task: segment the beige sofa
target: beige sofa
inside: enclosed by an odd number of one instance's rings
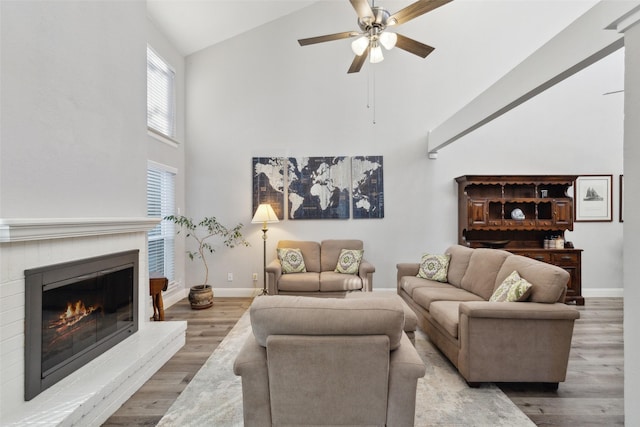
[[[363,242],[359,240],[343,239],[333,239],[320,242],[308,241],[282,240],[278,242],[277,248],[292,248],[301,250],[306,268],[306,272],[283,274],[282,266],[278,258],[269,263],[266,269],[269,294],[337,297],[341,297],[350,292],[359,291],[371,291],[375,267],[363,258],[360,264],[358,274],[346,274],[335,272],[339,256],[342,249],[363,249]]]
[[[425,374],[425,365],[403,331],[404,314],[401,300],[392,298],[312,298],[292,296],[263,296],[255,299],[250,309],[250,316],[253,333],[247,339],[234,363],[234,373],[242,377],[244,426],[363,425],[412,426],[414,422],[417,380]]]
[[[419,324],[433,342],[457,368],[466,381],[472,385],[483,382],[541,382],[554,389],[565,379],[574,323],[580,317],[577,310],[563,303],[569,276],[566,271],[558,267],[504,251],[493,249],[473,249],[458,245],[444,251],[451,256],[445,283],[417,277],[420,263],[397,263],[397,292],[417,314]],[[523,302],[488,302],[494,291],[513,270],[533,285],[529,297]]]

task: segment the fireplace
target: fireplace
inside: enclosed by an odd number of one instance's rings
[[[138,250],[131,250],[82,260],[25,270],[25,400],[30,400],[44,390],[133,334],[138,330]]]

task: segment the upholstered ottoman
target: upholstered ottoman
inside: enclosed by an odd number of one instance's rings
[[[418,321],[416,315],[413,311],[399,295],[373,292],[350,292],[345,295],[345,298],[396,298],[401,301],[404,312],[404,331],[414,345],[415,345],[415,333]]]

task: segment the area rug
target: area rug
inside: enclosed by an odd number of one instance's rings
[[[420,427],[436,426],[485,427],[523,427],[536,425],[494,384],[483,384],[478,388],[470,388],[444,356],[432,345],[421,331],[416,331],[416,347],[426,366],[426,374],[418,383],[416,405],[415,426]],[[233,362],[241,347],[251,332],[249,314],[246,312],[202,367],[157,425],[162,427],[229,426],[243,426],[241,379],[233,374]]]

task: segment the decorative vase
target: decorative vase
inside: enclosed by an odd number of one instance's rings
[[[190,288],[190,290],[188,298],[192,309],[204,309],[209,308],[213,306],[213,288],[209,285],[198,285]]]

